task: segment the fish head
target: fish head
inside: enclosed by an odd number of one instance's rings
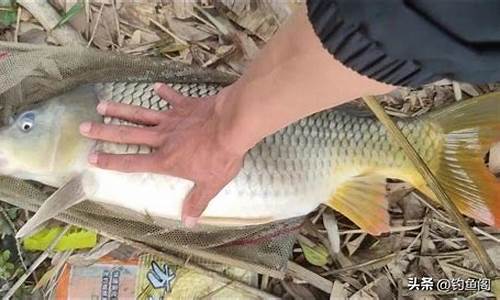
[[[39,181],[51,185],[58,185],[84,167],[88,153],[95,143],[79,134],[79,124],[84,121],[98,121],[99,117],[95,110],[97,99],[92,90],[88,89],[81,89],[50,99],[40,104],[29,107],[14,115],[7,125],[0,129],[0,174]]]

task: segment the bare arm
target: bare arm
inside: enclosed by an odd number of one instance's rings
[[[186,225],[193,226],[210,201],[240,171],[245,153],[264,137],[307,115],[329,108],[365,95],[386,93],[394,88],[364,77],[345,67],[324,50],[307,19],[305,8],[302,8],[271,40],[239,80],[216,95],[200,100],[179,95],[173,90],[162,84],[156,86],[156,93],[172,103],[174,109],[164,112],[158,112],[115,103],[103,103],[98,106],[99,113],[152,125],[146,128],[122,128],[108,125],[84,123],[81,127],[82,134],[91,138],[115,142],[150,145],[157,150],[151,154],[135,155],[117,155],[102,153],[91,154],[89,161],[99,167],[127,172],[151,172],[167,174],[195,181],[195,186],[184,202],[182,217]]]
[[[302,7],[292,18],[273,38],[266,46],[238,82],[234,84],[226,99],[220,103],[219,108],[222,121],[222,131],[225,131],[235,148],[243,150],[249,148],[264,137],[291,123],[311,114],[355,99],[365,95],[375,95],[387,93],[395,88],[362,76],[348,68],[335,59],[324,49],[307,18],[305,7]]]

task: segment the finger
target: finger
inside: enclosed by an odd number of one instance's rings
[[[170,103],[175,109],[176,105],[177,107],[182,106],[189,97],[184,96],[174,89],[165,84],[161,83],[155,83],[154,88],[155,92],[162,98]]]
[[[100,168],[105,169],[114,170],[122,172],[154,172],[158,173],[158,156],[151,154],[110,154],[101,152],[97,152],[89,155],[88,162]]]
[[[198,222],[199,218],[208,205],[212,198],[216,196],[220,189],[215,189],[202,184],[196,184],[190,192],[186,198],[183,203],[182,216],[182,221],[186,226],[191,228],[195,226]]]
[[[98,104],[97,109],[98,113],[102,115],[119,118],[125,120],[146,125],[155,125],[159,124],[164,117],[163,113],[155,110],[145,108],[135,105],[124,104],[111,101],[103,101]]]
[[[122,125],[108,125],[97,123],[85,122],[80,125],[80,131],[82,135],[94,139],[123,144],[135,144],[146,145],[154,147],[158,147],[162,142],[160,132],[151,128],[137,127]]]

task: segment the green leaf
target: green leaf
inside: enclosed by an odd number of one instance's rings
[[[304,256],[309,263],[316,266],[325,266],[329,261],[329,254],[327,248],[321,244],[314,244],[307,240],[301,239],[299,238],[298,240],[304,254]]]
[[[91,248],[95,246],[97,242],[97,232],[80,229],[77,230],[71,230],[64,235],[54,249],[57,251],[63,251],[87,248]],[[30,251],[45,251],[51,243],[64,229],[60,226],[59,227],[47,228],[41,230],[33,235],[28,237],[23,240],[23,248]]]
[[[17,11],[15,8],[7,7],[0,7],[0,23],[5,26],[8,26],[12,24],[16,23],[17,19]]]
[[[10,271],[15,269],[15,268],[14,264],[10,263],[6,263],[4,267],[6,271],[10,273]]]
[[[62,17],[60,21],[55,25],[53,29],[57,28],[65,24],[69,21],[75,16],[82,10],[84,6],[82,1],[79,1],[73,5]]]
[[[4,261],[8,261],[11,255],[10,251],[9,250],[5,250],[2,254],[3,259]]]

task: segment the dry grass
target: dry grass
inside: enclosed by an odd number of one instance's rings
[[[286,299],[329,299],[329,293],[351,299],[429,298],[449,298],[453,293],[444,294],[436,291],[414,293],[406,289],[408,277],[432,276],[436,282],[440,278],[467,278],[482,277],[477,260],[468,247],[461,233],[444,211],[416,193],[406,183],[388,182],[388,197],[390,203],[391,233],[376,237],[365,234],[343,216],[323,207],[313,214],[302,230],[294,250],[289,278],[282,280],[261,276],[260,288]],[[159,1],[155,4],[131,4],[127,1],[85,1],[78,14],[67,16],[68,24],[83,35],[89,47],[138,55],[153,55],[240,75],[259,50],[293,11],[295,3],[282,1],[221,1],[201,0],[194,2]],[[389,114],[398,117],[415,117],[447,104],[500,89],[496,84],[476,86],[444,80],[417,90],[403,88],[380,98]],[[32,43],[54,42],[53,38],[30,13],[19,7],[15,21],[9,26],[0,26],[0,39]],[[495,263],[500,263],[500,232],[467,218],[468,223],[478,235]],[[490,161],[492,171],[500,172],[500,149],[492,150]],[[76,1],[52,0],[60,12],[69,11]],[[459,293],[471,297],[487,297],[490,293]],[[35,279],[40,277],[48,269],[40,269],[35,272]],[[22,214],[17,214],[12,222],[22,219]],[[12,224],[10,217],[4,215],[14,229],[18,224]]]

